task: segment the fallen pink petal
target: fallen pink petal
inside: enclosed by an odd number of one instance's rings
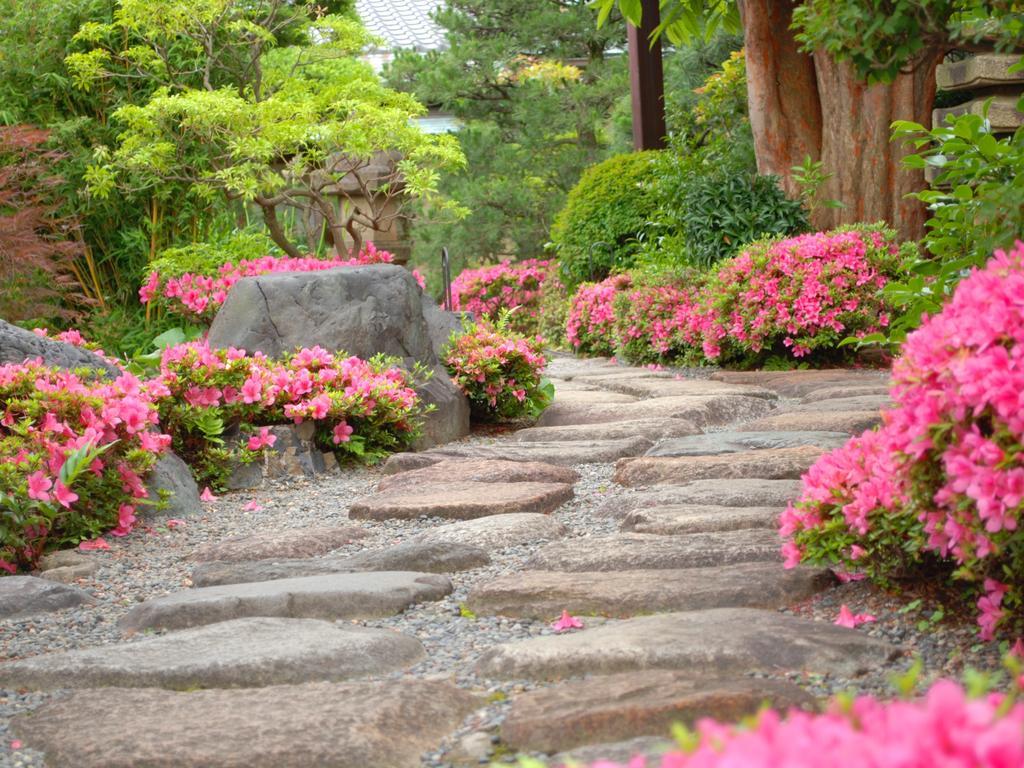
[[[575,629],[582,629],[584,625],[581,619],[573,616],[566,610],[563,610],[561,617],[550,625],[557,632],[569,631]]]
[[[178,528],[182,528],[186,526],[186,522],[184,520],[173,518],[166,520],[165,526],[170,530],[174,530]]]
[[[82,551],[90,551],[109,550],[110,546],[108,542],[101,537],[87,541],[83,541],[79,543],[78,548]]]
[[[219,498],[213,494],[208,486],[203,488],[203,490],[200,495],[200,500],[207,502],[212,502],[217,500]]]
[[[253,512],[262,510],[263,506],[256,500],[252,500],[244,505],[243,509],[247,511]]]
[[[862,624],[878,621],[875,616],[868,614],[854,614],[845,603],[843,604],[834,623],[839,626],[853,629]]]

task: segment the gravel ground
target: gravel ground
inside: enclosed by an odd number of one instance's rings
[[[206,513],[173,530],[159,523],[112,543],[111,551],[90,554],[101,563],[95,576],[77,583],[95,596],[98,604],[15,621],[0,621],[0,658],[13,659],[60,650],[123,642],[115,623],[133,604],[190,586],[191,552],[209,542],[260,531],[348,523],[347,508],[353,501],[372,492],[381,475],[378,469],[348,468],[336,476],[318,480],[281,483],[263,491],[232,494],[206,505]],[[449,765],[450,751],[465,737],[487,744],[507,712],[509,695],[538,686],[530,681],[481,681],[471,670],[481,654],[495,644],[551,633],[546,622],[467,615],[462,606],[473,584],[519,569],[542,541],[493,552],[490,566],[452,575],[455,592],[439,602],[416,605],[398,616],[358,624],[398,629],[418,638],[427,647],[427,658],[407,672],[392,675],[448,679],[482,694],[488,703],[469,718],[441,751],[424,757],[424,766]],[[972,617],[958,614],[932,620],[942,596],[915,593],[889,594],[862,582],[843,585],[790,609],[794,614],[831,622],[843,603],[857,613],[871,613],[879,619],[859,630],[900,643],[909,651],[906,657],[855,680],[831,676],[788,676],[822,696],[853,689],[885,694],[891,691],[890,675],[911,665],[911,655],[922,658],[925,681],[941,675],[961,675],[966,668],[987,670],[999,668],[999,650],[995,644],[978,644]],[[575,499],[553,514],[569,528],[571,537],[612,534],[619,521],[592,514],[601,501],[631,492],[611,483],[611,465],[580,465]],[[43,766],[41,755],[23,748],[13,750],[7,727],[10,716],[34,709],[55,695],[0,690],[0,768]],[[371,535],[337,551],[347,553],[390,545],[449,520],[421,519],[412,521],[354,522],[370,531]],[[507,430],[494,429],[469,439],[484,444],[501,438]],[[708,376],[712,369],[690,369],[681,375]],[[263,507],[253,512],[243,507],[254,500]],[[610,620],[586,618],[588,627]],[[504,755],[500,760],[514,763],[513,755]]]

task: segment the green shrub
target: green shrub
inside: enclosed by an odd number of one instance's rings
[[[566,204],[555,220],[551,234],[553,244],[560,258],[563,277],[573,287],[586,280],[601,280],[616,269],[621,270],[631,266],[641,238],[658,206],[658,201],[652,190],[654,171],[660,152],[646,151],[612,157],[588,169],[569,194]]]

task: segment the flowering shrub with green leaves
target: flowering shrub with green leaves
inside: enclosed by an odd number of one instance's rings
[[[110,381],[89,370],[71,372],[48,367],[38,360],[15,365],[0,365],[0,510],[0,569],[13,572],[19,567],[31,567],[46,550],[92,538],[108,530],[114,536],[126,535],[134,526],[138,505],[152,502],[142,480],[172,439],[158,430],[155,399],[165,393],[159,383],[143,382],[127,372]]]
[[[162,352],[159,381],[167,391],[158,401],[160,423],[172,435],[174,449],[190,464],[200,481],[216,488],[224,487],[229,459],[247,461],[273,445],[275,438],[268,430],[270,425],[309,420],[315,424],[315,440],[321,448],[364,460],[375,460],[390,452],[404,448],[419,435],[422,415],[426,412],[412,384],[419,372],[407,373],[383,355],[368,360],[331,353],[319,347],[301,349],[278,360],[236,349],[213,350],[204,342],[192,342],[169,347]],[[232,443],[227,438],[238,431],[240,439]]]
[[[632,277],[627,273],[615,275],[597,283],[583,283],[576,291],[571,300],[566,327],[566,338],[576,352],[592,355],[614,355],[618,344],[615,335],[615,317],[614,310],[616,295],[632,286]]]
[[[547,364],[541,337],[527,337],[510,329],[503,319],[496,324],[483,321],[467,324],[462,331],[453,333],[443,354],[446,367],[456,385],[469,399],[473,415],[484,420],[514,420],[537,417],[553,400],[554,390],[552,383],[541,376]]]
[[[906,338],[902,355],[893,366],[895,407],[883,413],[883,426],[851,440],[847,445],[822,457],[805,475],[803,495],[781,518],[781,533],[787,540],[783,550],[790,567],[803,560],[860,572],[876,579],[891,579],[930,561],[941,565],[966,594],[976,595],[982,637],[990,640],[1000,623],[1024,631],[1024,241],[1008,253],[998,251],[986,267],[961,280],[947,306]]]
[[[708,278],[696,268],[647,278],[635,275],[632,287],[616,294],[613,301],[614,325],[613,337],[617,347],[617,354],[634,364],[699,361],[700,333],[699,321],[702,316],[701,293]]]
[[[452,297],[455,310],[471,312],[476,318],[497,322],[504,312],[509,312],[507,321],[510,328],[518,332],[530,335],[537,333],[540,320],[540,305],[542,294],[552,283],[561,283],[550,261],[531,259],[515,263],[507,260],[495,265],[462,271],[452,283]]]

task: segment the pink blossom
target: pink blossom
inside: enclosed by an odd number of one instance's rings
[[[213,494],[209,487],[204,487],[200,495],[200,500],[207,502],[212,502],[217,500],[219,498]]]
[[[838,626],[849,628],[854,628],[864,623],[873,622],[877,620],[875,616],[868,614],[854,614],[846,604],[842,604],[838,616],[834,622]]]
[[[73,503],[79,499],[79,496],[68,488],[59,480],[54,485],[53,498],[62,506],[69,509]]]
[[[353,433],[354,429],[345,422],[340,422],[332,429],[332,441],[336,444],[344,443],[349,441],[350,437]]]
[[[37,471],[28,476],[28,495],[30,498],[45,502],[50,500],[50,495],[47,491],[53,486],[53,481],[41,471]]]
[[[580,629],[584,627],[582,620],[571,615],[567,610],[563,610],[561,617],[551,624],[552,629],[559,633],[576,629]]]
[[[277,439],[276,435],[270,433],[270,427],[260,427],[258,434],[250,437],[247,444],[248,449],[254,451],[273,446]]]

